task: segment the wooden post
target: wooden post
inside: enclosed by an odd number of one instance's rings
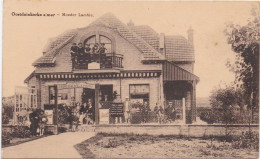
[[[194,79],[192,82],[192,93],[191,108],[191,122],[196,122],[196,82]]]
[[[55,116],[54,116],[55,118],[54,122],[55,120],[54,125],[54,134],[57,135],[58,133],[58,100],[57,102],[58,98],[57,96],[58,92],[57,94],[58,89],[57,91],[57,85],[54,86],[55,94],[55,102],[54,106],[55,112]]]
[[[186,124],[186,111],[185,98],[182,98],[182,102],[183,112],[183,124]]]
[[[99,84],[95,84],[95,121],[96,125],[99,125],[99,93],[100,85]]]

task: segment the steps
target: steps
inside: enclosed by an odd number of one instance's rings
[[[95,127],[93,125],[81,124],[83,125],[79,125],[77,131],[80,132],[95,132]]]

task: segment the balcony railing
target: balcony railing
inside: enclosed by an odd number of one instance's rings
[[[89,64],[93,63],[94,62],[99,64],[100,65],[100,69],[115,68],[123,68],[122,62],[123,56],[124,55],[112,53],[107,53],[105,54],[89,54],[79,55],[75,57],[72,57],[72,62],[74,70],[75,69],[89,69]]]

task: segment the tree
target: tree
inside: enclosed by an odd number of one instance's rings
[[[228,86],[225,88],[220,88],[213,90],[213,91],[210,97],[210,103],[212,107],[212,111],[214,112],[214,122],[220,122],[225,124],[226,130],[226,135],[228,135],[228,124],[237,123],[238,123],[239,115],[239,114],[235,109],[237,106],[242,105],[242,101],[240,98],[241,92],[242,94],[241,89],[237,89],[233,86]]]
[[[253,18],[248,19],[248,24],[244,26],[237,25],[231,24],[227,25],[227,29],[225,31],[227,38],[228,44],[230,44],[233,50],[236,54],[236,59],[235,63],[228,62],[227,65],[228,68],[235,73],[236,77],[235,83],[236,81],[237,86],[241,87],[244,91],[245,100],[248,105],[248,108],[251,109],[252,115],[251,113],[251,118],[253,118],[253,114],[259,107],[259,62],[260,28],[260,24],[259,15],[257,15],[257,9],[252,9],[252,14]]]

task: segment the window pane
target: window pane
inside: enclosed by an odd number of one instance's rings
[[[100,36],[100,43],[102,43],[111,44],[111,40],[108,38],[104,36]]]
[[[88,39],[87,39],[86,43],[89,44],[95,44],[96,42],[96,38],[97,37],[93,36],[91,37]]]

